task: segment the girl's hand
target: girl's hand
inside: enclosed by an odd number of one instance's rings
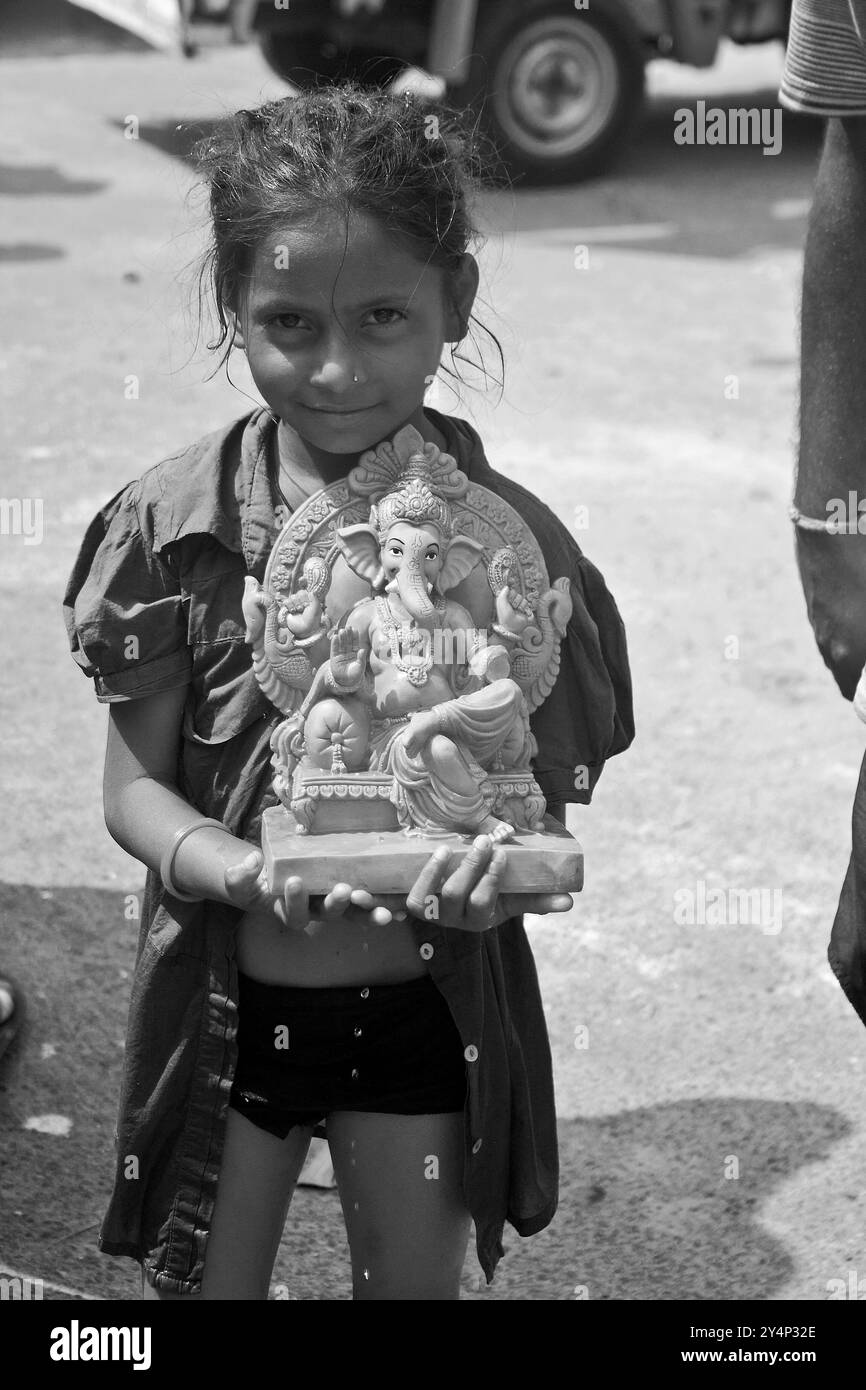
[[[369,893],[345,883],[337,883],[327,896],[310,899],[299,876],[288,877],[282,897],[275,896],[269,888],[262,853],[254,849],[243,861],[225,870],[225,888],[230,902],[241,908],[266,914],[273,913],[285,929],[304,931],[312,920],[328,921],[342,918],[363,927],[368,925],[385,926],[391,923],[393,913]]]
[[[507,851],[500,845],[495,846],[488,835],[476,837],[472,848],[455,871],[449,875],[452,852],[444,846],[437,849],[419,876],[407,898],[407,907],[414,916],[428,920],[436,920],[443,926],[478,932],[487,930],[510,918],[524,913],[543,914],[569,911],[573,904],[572,896],[565,893],[541,894],[499,894],[499,887],[505,868]]]

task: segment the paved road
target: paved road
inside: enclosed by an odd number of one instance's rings
[[[818,147],[812,124],[785,119],[783,152],[673,144],[673,111],[714,90],[716,102],[772,107],[782,54],[773,47],[732,55],[710,76],[659,68],[648,123],[616,173],[581,188],[486,197],[483,318],[502,340],[508,365],[506,400],[496,407],[471,390],[454,409],[477,420],[496,466],[529,484],[567,519],[614,589],[628,627],[637,695],[638,742],[606,769],[592,808],[573,808],[570,823],[587,850],[587,886],[569,920],[532,925],[554,1048],[563,1168],[562,1208],[552,1227],[528,1242],[511,1233],[495,1285],[483,1291],[471,1258],[464,1279],[467,1298],[568,1300],[583,1288],[591,1299],[826,1299],[830,1280],[866,1275],[862,1031],[825,965],[825,944],[847,856],[849,812],[864,735],[819,662],[805,619],[786,516],[795,425],[796,311],[804,222]],[[106,498],[166,452],[247,408],[248,379],[205,383],[206,353],[191,342],[202,209],[182,156],[193,126],[282,90],[253,51],[211,50],[196,63],[136,53],[4,63],[5,134],[0,159],[4,493],[44,500],[44,541],[2,537],[4,804],[3,960],[27,987],[28,1036],[5,1065],[0,1096],[4,1181],[0,1262],[95,1296],[135,1297],[133,1267],[97,1256],[92,1243],[105,1200],[141,870],[106,837],[99,804],[105,717],[68,658],[57,605],[84,524]],[[302,1191],[296,1199],[275,1275],[299,1300],[348,1297],[348,1267],[336,1193]],[[765,890],[752,925],[688,925],[685,910],[710,890]]]

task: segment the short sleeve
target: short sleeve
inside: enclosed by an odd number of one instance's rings
[[[100,511],[89,526],[71,574],[62,605],[73,658],[87,676],[94,680],[98,700],[104,703],[140,698],[189,684],[193,672],[185,602],[179,583],[166,561],[154,551],[152,529],[141,521],[150,514],[138,505],[139,483],[126,486]]]

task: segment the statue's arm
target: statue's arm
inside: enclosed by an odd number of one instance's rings
[[[448,600],[445,611],[445,626],[448,630],[450,638],[454,676],[451,682],[454,688],[465,694],[467,690],[482,685],[509,673],[510,667],[505,649],[496,637],[491,644],[489,627],[478,626],[470,612],[456,601]]]

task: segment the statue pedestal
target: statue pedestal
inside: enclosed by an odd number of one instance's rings
[[[474,836],[427,837],[406,835],[402,830],[379,830],[314,834],[298,833],[297,822],[284,807],[266,809],[262,819],[262,848],[269,881],[274,891],[280,894],[288,876],[299,875],[311,895],[324,895],[340,881],[376,894],[407,894],[435,849],[444,844],[453,852],[452,870],[472,847]],[[500,891],[511,893],[580,892],[583,882],[583,853],[579,843],[553,816],[545,815],[545,833],[522,831],[504,845],[508,860]]]

